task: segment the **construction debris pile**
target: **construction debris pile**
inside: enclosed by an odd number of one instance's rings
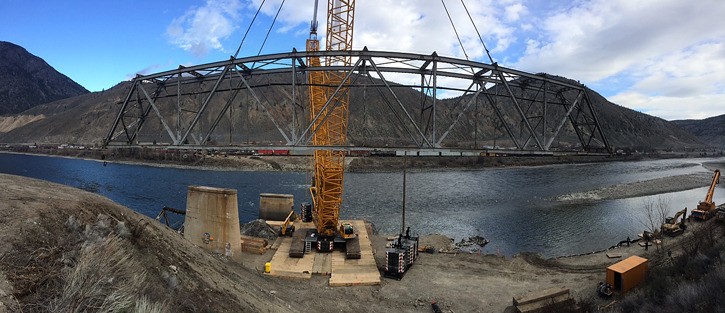
[[[454,245],[455,249],[461,252],[474,253],[482,251],[483,247],[490,241],[480,236],[474,236],[466,239],[463,239],[459,242]]]
[[[278,236],[278,232],[270,226],[262,219],[258,219],[249,222],[240,226],[241,235],[252,237],[256,237],[263,238],[269,241],[269,242],[273,242]]]

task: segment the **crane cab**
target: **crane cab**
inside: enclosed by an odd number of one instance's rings
[[[340,230],[339,232],[341,237],[346,240],[355,237],[354,229],[351,223],[342,223],[340,226]]]

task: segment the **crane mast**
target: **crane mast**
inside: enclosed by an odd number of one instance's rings
[[[311,139],[312,145],[320,147],[314,151],[313,162],[313,178],[310,189],[313,205],[313,218],[318,234],[325,237],[334,237],[338,232],[339,213],[343,195],[344,177],[345,151],[333,148],[347,145],[347,138],[349,91],[346,85],[344,72],[309,70],[308,75],[310,110],[310,119],[314,131]],[[327,12],[326,51],[347,51],[352,49],[354,10],[355,0],[328,0]],[[306,51],[319,51],[319,41],[317,37],[317,1],[315,1],[315,12],[311,23],[310,36],[306,43]],[[327,57],[324,61],[326,66],[337,65],[350,66],[352,57],[346,56],[339,57]],[[320,57],[308,57],[307,62],[308,67],[317,67],[321,65]],[[335,94],[336,86],[341,86]]]

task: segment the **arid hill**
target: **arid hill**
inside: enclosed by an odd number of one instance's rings
[[[22,112],[22,121],[10,120],[2,123],[14,126],[0,131],[0,143],[71,143],[87,145],[98,145],[102,143],[119,111],[121,104],[130,91],[131,83],[123,82],[105,91],[85,94],[41,105]],[[243,89],[234,99],[230,111],[223,114],[218,126],[210,138],[211,144],[245,143],[280,144],[284,139],[267,116],[266,107],[282,127],[289,130],[293,117],[298,117],[297,132],[302,133],[308,117],[306,92],[299,92],[294,104],[288,88],[279,86],[290,82],[290,75],[268,74],[250,77],[249,81],[255,90],[256,96]],[[588,91],[609,143],[617,149],[648,150],[681,150],[706,147],[699,139],[671,122],[631,110],[608,101],[593,90]],[[371,147],[411,145],[410,122],[405,129],[399,121],[404,114],[388,91],[370,88],[351,88],[348,137],[351,144]],[[472,105],[442,143],[445,147],[480,148],[487,146],[513,146],[492,107],[482,101],[481,105]],[[171,127],[188,124],[207,93],[188,96],[178,103],[172,96],[177,93],[174,81],[159,86],[150,82],[144,85],[150,94],[160,94],[155,103]],[[403,105],[424,132],[430,133],[430,110],[421,113],[421,98],[429,97],[414,89],[393,84],[392,86]],[[192,135],[202,137],[230,97],[230,92],[219,92],[211,100],[207,109],[208,114],[200,120]],[[171,142],[167,133],[153,111],[146,120],[138,139],[147,142]],[[440,128],[456,119],[462,107],[457,98],[438,99],[436,119]],[[566,149],[580,144],[570,124],[566,124],[557,140],[553,142],[552,149]],[[513,106],[505,100],[498,105],[508,114],[507,123],[520,132],[523,127]],[[202,86],[211,82],[201,82],[184,86],[180,91],[188,94],[207,89]],[[547,115],[550,119],[549,132],[560,119],[554,112],[563,110],[553,106]],[[534,97],[531,91],[514,86],[514,94]],[[538,81],[519,82],[530,87]],[[557,79],[576,84],[573,80],[555,77]],[[262,100],[263,106],[256,102],[255,96]],[[446,129],[438,129],[436,134],[441,135]],[[179,115],[182,123],[176,123]],[[492,89],[490,93],[502,92]],[[45,118],[32,118],[41,115]]]
[[[16,114],[40,104],[46,103],[88,93],[86,89],[66,76],[60,73],[42,59],[30,53],[22,47],[9,42],[0,41],[0,115],[7,114]]]
[[[725,115],[721,115],[700,120],[674,120],[673,123],[690,132],[700,139],[703,143],[716,148],[725,148]]]

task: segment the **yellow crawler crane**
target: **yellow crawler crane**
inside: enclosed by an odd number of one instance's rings
[[[345,151],[333,148],[347,145],[347,138],[349,91],[344,81],[345,72],[309,70],[308,74],[310,109],[310,118],[314,132],[311,141],[314,146],[321,147],[314,150],[313,163],[313,179],[310,189],[313,205],[313,220],[319,237],[317,250],[326,251],[332,250],[334,238],[338,235],[347,240],[355,235],[350,224],[338,225],[340,208],[342,201],[344,177]],[[355,0],[328,0],[326,39],[326,51],[348,51],[352,49],[354,11]],[[317,0],[315,6],[315,16],[311,24],[310,38],[306,42],[307,51],[319,51],[319,41],[316,35],[316,18]],[[343,66],[351,66],[351,57],[329,57],[324,60],[326,66],[338,65]],[[309,57],[306,64],[311,68],[321,65],[320,57]],[[335,93],[336,86],[342,86]]]
[[[713,201],[713,197],[716,185],[719,183],[720,174],[721,174],[719,169],[716,169],[710,186],[707,193],[704,201],[699,202],[696,209],[692,211],[691,216],[697,219],[702,220],[707,220],[715,214],[716,205]]]

